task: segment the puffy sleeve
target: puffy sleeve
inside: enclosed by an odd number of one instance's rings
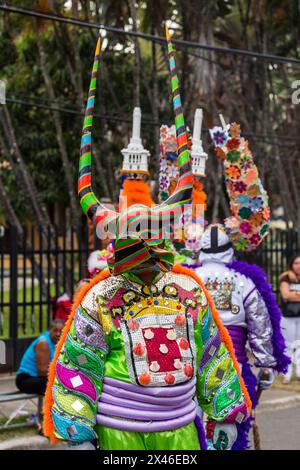
[[[249,344],[252,352],[255,358],[255,366],[262,367],[272,368],[276,366],[277,362],[273,352],[273,331],[271,319],[266,304],[258,291],[254,286],[246,297],[244,303],[246,318]]]
[[[77,444],[88,441],[93,441],[96,437],[94,429],[96,423],[97,407],[102,388],[104,365],[108,351],[103,325],[99,321],[98,307],[93,299],[93,293],[92,288],[73,311],[73,315],[63,332],[63,337],[59,345],[59,350],[54,361],[51,366],[53,377],[49,379],[46,395],[46,401],[51,402],[51,408],[45,404],[45,415],[48,425],[44,426],[47,435],[53,440],[60,440],[67,441],[72,444]],[[50,421],[52,425],[52,432],[49,426]]]
[[[255,165],[252,154],[248,146],[248,142],[240,135],[240,126],[236,123],[232,123],[227,125],[225,130],[221,127],[215,127],[209,131],[215,147],[216,156],[223,161],[224,174],[226,187],[230,202],[230,208],[233,215],[225,220],[225,225],[234,247],[236,250],[249,251],[256,249],[268,233],[270,216],[270,212],[267,194],[259,177],[257,166]]]

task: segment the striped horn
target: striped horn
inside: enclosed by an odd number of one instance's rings
[[[97,41],[94,60],[85,115],[82,133],[79,167],[78,182],[78,194],[83,212],[97,225],[97,219],[101,219],[101,223],[105,225],[106,221],[110,221],[116,217],[117,213],[107,208],[101,204],[95,195],[92,188],[91,174],[92,154],[92,131],[95,101],[97,76],[99,67],[101,46],[100,43],[100,34]]]
[[[179,177],[176,188],[170,197],[159,206],[159,207],[183,205],[190,202],[192,196],[193,184],[193,176],[192,174],[190,157],[187,144],[187,136],[181,100],[180,93],[179,82],[177,74],[173,47],[167,25],[165,25],[170,71],[171,84],[173,99],[173,106],[175,117],[175,121],[177,145],[178,162],[179,172]]]

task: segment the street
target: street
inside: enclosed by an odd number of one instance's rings
[[[299,421],[300,423],[300,406],[296,407],[271,411],[265,411],[257,414],[257,422],[259,426],[261,441],[261,450],[300,450]]]
[[[292,390],[273,387],[262,394],[260,404],[256,413],[256,419],[259,427],[261,446],[261,450],[300,450],[299,424],[300,420],[300,393]],[[49,445],[48,440],[42,437],[37,435],[36,430],[28,430],[25,436],[18,432],[14,438],[13,434],[6,443],[1,437],[0,432],[0,450],[9,449],[29,449],[33,450],[44,449],[49,449],[56,450],[56,446]],[[15,390],[15,379],[14,375],[3,374],[0,378],[0,392],[6,392]],[[17,402],[3,403],[1,407],[1,412],[8,416],[21,404]],[[32,402],[28,401],[25,408],[29,415],[37,410]],[[251,430],[251,439],[254,436]]]

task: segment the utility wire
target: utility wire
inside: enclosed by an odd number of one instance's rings
[[[10,103],[22,105],[30,107],[42,108],[42,109],[55,111],[77,115],[84,116],[85,114],[83,111],[62,107],[55,105],[48,105],[41,103],[37,102],[37,100],[30,102],[23,100],[12,98],[6,97],[6,101]],[[124,116],[119,115],[107,114],[103,113],[99,114],[100,113],[94,113],[94,117],[106,120],[120,122],[125,122],[132,123],[132,118],[128,118]],[[150,125],[159,126],[160,124],[152,120],[146,119],[142,119],[142,123],[146,125]]]
[[[38,108],[81,116],[83,117],[85,115],[82,111],[69,108],[62,107],[55,105],[52,106],[43,104],[44,103],[38,103],[36,98],[34,102],[30,102],[23,100],[12,98],[7,97],[6,100],[7,102],[19,105],[23,105],[29,107],[34,107]],[[243,132],[243,136],[254,138],[255,140],[262,141],[268,144],[274,144],[276,139],[292,143],[296,141],[300,141],[300,137],[286,136],[273,136],[269,134],[260,134],[248,132]],[[121,122],[132,123],[132,118],[119,115],[108,114],[102,113],[103,114],[95,113],[93,117],[114,122]],[[160,127],[161,123],[153,120],[142,118],[141,122],[144,125],[148,125]],[[209,133],[209,128],[202,128],[203,133]],[[279,146],[286,146],[287,144],[275,144]],[[167,122],[163,124],[171,125],[173,123]]]
[[[122,29],[118,28],[95,24],[73,18],[68,18],[63,16],[48,14],[40,12],[7,5],[0,5],[0,10],[7,11],[14,13],[46,19],[94,29],[101,29],[118,34],[130,36],[134,36],[159,43],[165,43],[165,38],[158,36],[131,31],[126,31]],[[214,52],[245,56],[282,63],[294,63],[300,66],[300,60],[296,59],[283,57],[228,48],[223,48],[206,45],[202,45],[191,41],[177,40],[173,38],[172,42],[179,45],[180,47],[195,48],[214,51]],[[68,108],[57,106],[56,104],[50,106],[37,101],[33,102],[12,98],[6,98],[6,102],[32,107],[34,107],[76,115],[84,116],[83,112]],[[114,122],[124,122],[131,123],[132,119],[124,116],[94,113],[95,118],[103,119]],[[245,136],[253,137],[257,139],[271,144],[272,143],[264,139],[273,138],[273,136],[262,134],[248,133],[244,133]],[[143,118],[141,123],[147,125],[160,126],[160,123],[153,120]],[[299,141],[300,137],[290,137],[282,136],[277,138],[288,141]],[[190,53],[196,57],[213,62],[209,59]],[[208,129],[203,128],[203,132],[208,133]]]
[[[98,30],[102,29],[108,32],[114,33],[127,36],[134,36],[143,39],[160,43],[164,43],[167,41],[164,37],[132,31],[125,31],[124,29],[92,23],[74,18],[59,15],[49,14],[27,9],[4,4],[5,5],[0,5],[0,10],[23,15],[31,16],[48,20],[56,21],[74,25]],[[300,59],[292,58],[269,54],[250,51],[238,49],[212,46],[213,45],[204,45],[196,42],[176,39],[172,38],[173,43],[189,48],[200,49],[207,50],[222,54],[228,54],[242,56],[251,59],[256,59],[268,61],[274,63],[281,63],[292,64],[300,66]]]

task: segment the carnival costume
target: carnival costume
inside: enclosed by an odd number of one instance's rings
[[[223,226],[210,226],[203,234],[199,261],[202,267],[195,269],[213,299],[223,324],[227,329],[232,340],[236,356],[241,366],[242,374],[252,402],[253,410],[258,405],[258,387],[265,389],[272,385],[274,375],[272,371],[285,372],[290,359],[284,354],[285,344],[280,327],[281,313],[272,290],[262,269],[256,265],[234,259],[234,252],[230,239]],[[248,435],[251,428],[251,417],[238,427],[238,438],[233,446],[233,450],[244,450],[250,446]],[[249,361],[246,347],[247,343],[254,358],[254,366],[260,369],[257,379]],[[262,371],[269,368],[269,376],[265,381],[262,376]]]
[[[160,205],[151,208],[140,204],[124,209],[118,214],[104,208],[96,198],[91,188],[91,135],[100,45],[98,40],[83,132],[78,186],[81,204],[84,211],[96,224],[98,232],[102,230],[113,232],[113,227],[117,226],[114,254],[108,261],[109,270],[100,273],[80,293],[75,302],[71,317],[63,333],[51,366],[46,396],[44,430],[53,442],[63,440],[89,448],[97,441],[99,447],[106,450],[151,449],[194,449],[205,448],[205,441],[197,424],[195,396],[210,418],[216,422],[213,441],[216,448],[229,448],[235,437],[235,424],[244,420],[251,411],[251,403],[240,374],[228,334],[222,325],[212,301],[195,273],[173,265],[173,254],[165,250],[160,227],[163,218],[190,200],[192,189],[192,176],[172,44],[167,30],[167,37],[177,137],[179,168],[179,179],[173,195]],[[156,274],[150,286],[141,281],[140,272]],[[157,223],[157,230],[151,231],[142,223],[146,220]]]
[[[240,136],[240,126],[235,123],[213,128],[210,133],[214,143],[216,154],[223,162],[226,187],[233,216],[225,220],[223,225],[209,226],[202,236],[191,240],[186,236],[184,247],[177,256],[181,263],[191,265],[203,282],[220,314],[220,319],[230,334],[237,358],[242,367],[242,375],[248,390],[254,409],[257,404],[257,387],[266,388],[272,384],[274,377],[273,370],[284,373],[290,360],[284,353],[285,345],[280,326],[281,313],[272,290],[262,269],[255,265],[240,261],[234,260],[234,251],[252,251],[261,244],[268,231],[270,213],[267,194],[263,187],[246,140]],[[170,191],[172,180],[165,178],[173,164],[175,135],[173,127],[161,126],[161,166],[160,183],[161,191]],[[238,426],[238,437],[232,449],[241,450],[249,447],[248,435],[251,427],[251,418]],[[201,144],[201,124],[198,118],[197,131],[192,134],[198,149],[197,158],[206,157]],[[257,379],[251,370],[246,349],[247,341],[255,360],[255,366],[261,368]],[[201,174],[197,169],[197,162],[193,162],[194,176],[195,180]],[[269,369],[269,380],[263,379],[261,371],[265,368]],[[192,219],[192,223],[201,225],[201,220]],[[190,151],[193,159],[194,141]],[[201,246],[200,257],[197,251]]]
[[[200,261],[201,267],[196,270],[212,297],[219,312],[222,322],[227,329],[233,342],[236,356],[242,368],[242,374],[252,401],[254,409],[258,402],[258,388],[265,389],[272,385],[275,371],[284,373],[290,360],[284,353],[286,348],[280,325],[281,313],[271,286],[267,280],[267,276],[259,266],[234,259],[234,250],[250,252],[259,246],[268,232],[270,212],[267,195],[264,189],[247,142],[240,134],[240,126],[235,123],[226,126],[213,128],[210,133],[215,146],[216,155],[223,161],[226,187],[233,216],[225,219],[224,225],[211,226],[205,231],[201,241]],[[249,447],[248,433],[251,427],[251,418],[239,426],[238,438],[232,449],[241,450]],[[255,376],[248,361],[246,344],[248,344],[254,359],[254,365],[260,369],[258,377]],[[264,380],[262,372],[265,369],[269,369],[269,378]]]

